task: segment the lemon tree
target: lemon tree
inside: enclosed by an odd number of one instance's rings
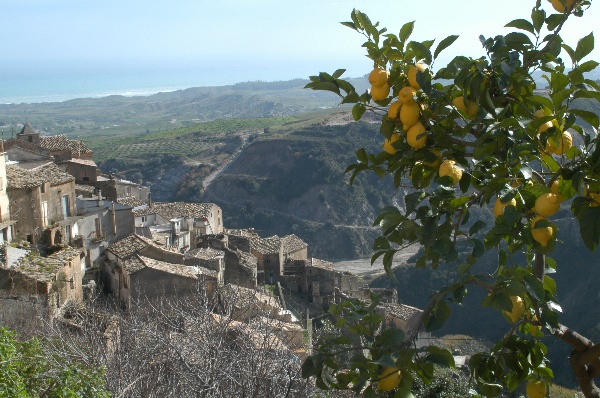
[[[359,121],[367,111],[381,118],[382,151],[368,153],[363,147],[356,152],[357,162],[347,168],[351,184],[360,172],[373,172],[382,177],[390,176],[397,189],[403,190],[405,207],[390,206],[383,209],[374,222],[381,228],[381,236],[374,241],[372,262],[381,258],[390,277],[393,257],[404,246],[417,243],[423,248],[415,266],[437,268],[442,261],[457,264],[458,279],[434,293],[419,322],[429,332],[440,328],[452,313],[451,303],[461,303],[468,292],[483,288],[487,293],[480,305],[507,316],[507,335],[489,351],[473,356],[468,364],[478,392],[485,396],[497,396],[507,390],[523,389],[529,380],[540,380],[545,387],[554,378],[547,356],[548,348],[537,336],[549,333],[572,347],[570,362],[585,397],[600,397],[594,379],[600,375],[600,346],[560,322],[561,308],[556,296],[555,261],[550,257],[559,239],[569,239],[552,223],[560,209],[578,221],[581,237],[588,248],[595,251],[600,239],[600,176],[599,115],[573,106],[575,100],[600,101],[600,86],[585,75],[599,66],[597,61],[586,59],[594,47],[594,33],[585,34],[577,43],[565,43],[560,35],[568,19],[583,17],[592,2],[588,0],[536,0],[529,15],[506,23],[512,32],[492,37],[479,36],[483,52],[478,59],[457,54],[447,65],[438,65],[440,53],[450,47],[458,36],[422,41],[411,40],[415,22],[404,23],[397,35],[371,21],[366,14],[353,9],[350,21],[342,23],[367,38],[363,45],[373,63],[369,90],[360,93],[343,77],[344,69],[312,76],[307,88],[330,91],[340,96],[342,104],[353,104],[352,115]],[[312,354],[303,365],[304,377],[316,377],[319,388],[350,388],[367,396],[375,396],[382,369],[400,369],[403,376],[394,390],[397,397],[410,397],[413,379],[431,380],[434,364],[454,365],[449,351],[434,347],[415,349],[410,343],[417,329],[407,332],[380,327],[383,320],[373,311],[376,300],[368,305],[355,300],[331,306],[343,334],[318,341]],[[492,274],[481,272],[479,259],[488,251],[497,251],[498,267]],[[475,220],[471,218],[473,207],[486,207],[497,216]],[[458,252],[457,241],[470,246],[466,254]],[[542,75],[544,86],[536,87],[536,75]],[[512,258],[516,254],[525,253],[525,261]]]

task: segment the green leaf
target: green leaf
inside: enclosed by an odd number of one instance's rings
[[[355,121],[359,121],[362,117],[366,111],[366,107],[362,104],[359,103],[359,104],[354,105],[352,109],[352,114]]]
[[[399,329],[395,328],[389,328],[384,330],[384,332],[377,336],[374,343],[374,347],[388,348],[397,347],[401,346],[404,342],[406,337],[403,331]]]
[[[593,71],[599,64],[598,62],[593,60],[589,60],[579,65],[577,69],[582,72],[586,73],[587,72]]]
[[[533,34],[535,34],[535,30],[534,25],[530,22],[524,19],[517,19],[512,21],[505,25],[505,27],[511,27],[527,31]]]
[[[579,222],[581,236],[585,244],[590,250],[594,251],[598,245],[600,238],[600,207],[585,207],[576,215]]]
[[[544,10],[542,9],[533,9],[531,15],[531,17],[535,31],[539,33],[544,23],[546,14]]]
[[[580,61],[591,52],[594,48],[594,39],[593,32],[592,32],[586,36],[578,41],[575,52],[575,57],[576,61]]]
[[[442,51],[454,43],[454,41],[460,36],[456,35],[450,35],[442,40],[435,49],[433,57],[435,59],[441,52]]]
[[[336,79],[340,77],[345,73],[346,69],[337,69],[332,75],[332,77]]]
[[[432,55],[430,50],[427,46],[420,42],[412,41],[409,44],[409,48],[413,50],[416,56],[416,60],[419,61],[423,60],[426,64],[430,64],[432,59]]]
[[[582,118],[583,119],[593,127],[598,130],[600,121],[599,117],[595,113],[578,109],[571,109],[570,112]]]
[[[412,34],[414,27],[414,21],[406,23],[402,26],[402,27],[399,33],[399,38],[401,42],[405,42],[410,36]]]
[[[452,353],[448,349],[435,346],[431,345],[432,346],[428,346],[426,350],[427,354],[425,358],[426,361],[447,367],[455,367],[455,362]]]
[[[450,306],[444,301],[440,301],[436,306],[431,313],[429,317],[426,321],[426,331],[433,331],[438,329],[442,327],[448,318],[451,312]]]
[[[484,221],[480,220],[478,220],[470,227],[469,232],[469,236],[473,236],[475,234],[480,230],[486,226],[486,224]]]

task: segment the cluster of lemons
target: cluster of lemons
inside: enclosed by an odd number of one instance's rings
[[[421,88],[417,80],[418,73],[427,71],[427,64],[418,63],[410,66],[406,74],[408,85],[400,89],[397,100],[390,104],[387,113],[388,120],[400,120],[402,127],[402,135],[397,132],[392,133],[391,137],[383,142],[383,150],[393,156],[397,151],[393,144],[404,136],[408,145],[415,150],[425,147],[427,141],[426,126],[420,121],[422,106],[414,99]],[[390,93],[389,72],[383,68],[375,67],[368,77],[371,86],[370,94],[374,101],[381,101],[387,99]],[[462,170],[453,159],[447,159],[442,162],[441,153],[435,149],[433,152],[438,159],[434,162],[423,163],[423,165],[433,168],[439,167],[438,173],[440,177],[449,176],[456,185],[462,177]],[[456,98],[453,102],[458,109],[474,117],[478,111],[477,103],[466,103],[462,96]]]

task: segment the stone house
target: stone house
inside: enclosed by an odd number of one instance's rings
[[[217,280],[218,284],[220,285],[224,284],[225,262],[225,253],[226,252],[208,247],[206,248],[200,248],[187,251],[185,254],[184,264],[188,266],[206,268],[216,272]]]
[[[50,155],[54,158],[57,163],[67,160],[74,159],[85,159],[92,160],[93,151],[81,140],[72,140],[62,133],[61,135],[49,136],[39,136],[39,145],[48,150]]]
[[[307,250],[308,252],[308,244],[303,241],[298,237],[293,234],[291,235],[287,235],[282,238],[281,239],[284,260],[308,260]]]
[[[345,291],[358,290],[358,278],[354,275],[348,272],[341,272],[334,269],[333,263],[317,259],[312,258],[308,260],[287,260],[284,265],[284,273],[280,279],[282,287],[301,297],[309,303],[316,304],[326,310],[328,309],[329,305],[340,301],[339,293]]]
[[[89,159],[85,159],[73,158],[58,163],[62,170],[71,175],[75,177],[76,183],[81,183],[94,185],[97,181],[97,165],[93,160]]]
[[[85,252],[85,262],[81,263],[84,269],[101,262],[106,248],[111,243],[127,237],[135,232],[134,223],[134,217],[132,208],[118,203],[105,201],[100,197],[87,199],[81,198],[76,198],[77,210],[77,214],[82,217],[77,221],[79,235],[75,236],[76,244],[83,248]]]
[[[10,163],[16,163],[23,168],[30,169],[54,162],[54,158],[50,156],[47,150],[22,140],[14,139],[9,139],[3,143],[7,158]]]
[[[76,223],[75,181],[74,177],[62,171],[54,164],[47,164],[29,170],[22,168],[17,165],[8,165],[6,169],[8,185],[7,190],[10,201],[10,213],[12,218],[17,221],[13,232],[15,236],[35,244],[42,243],[48,245],[65,245],[71,243],[74,236],[78,234]]]
[[[6,157],[6,153],[0,153],[0,245],[11,242],[13,234],[13,226],[15,222],[11,219],[10,210],[10,205],[7,190]]]
[[[146,283],[140,283],[145,278],[139,279],[133,278],[138,281],[137,290],[132,292],[130,274],[138,271],[143,267],[151,267],[154,271],[145,270],[141,275],[153,275],[157,278],[164,279],[165,287],[161,289],[161,294],[170,295],[175,293],[174,287],[168,287],[176,280],[180,280],[182,284],[182,294],[188,294],[191,281],[187,280],[190,274],[199,275],[209,283],[217,284],[217,276],[216,272],[205,268],[184,266],[184,255],[180,253],[159,247],[151,240],[132,233],[131,235],[110,244],[105,251],[106,260],[102,269],[102,281],[106,290],[116,296],[128,307],[131,294],[136,300],[145,295],[150,296],[156,295],[158,291],[146,290],[142,289],[154,289],[159,281],[154,281]],[[198,275],[193,283],[196,289],[199,282]],[[157,274],[162,272],[167,274],[161,276]],[[145,259],[159,261],[157,263]],[[165,268],[168,263],[171,267]],[[170,273],[174,275],[165,275]]]
[[[257,283],[262,284],[273,284],[278,281],[283,272],[284,256],[284,248],[282,244],[282,240],[277,236],[271,236],[273,237],[263,238],[257,237],[251,240],[250,252],[257,258]]]
[[[42,257],[32,252],[22,257],[10,267],[0,266],[0,320],[0,324],[13,327],[18,330],[23,330],[35,323],[37,318],[46,319],[58,316],[62,308],[68,303],[80,303],[82,299],[82,283],[81,264],[82,252],[74,248],[64,248],[46,257]]]

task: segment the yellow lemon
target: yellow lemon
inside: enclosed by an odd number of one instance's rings
[[[554,215],[560,208],[560,201],[557,195],[551,192],[549,193],[545,193],[541,195],[536,199],[535,204],[535,211],[540,215],[546,217],[550,217]]]
[[[566,10],[560,0],[552,0],[552,5],[555,10],[560,13],[564,13],[572,8],[576,1],[577,0],[567,0],[565,1],[566,5]]]
[[[552,145],[552,141],[548,141],[546,148],[547,151],[556,155],[561,156],[569,150],[572,146],[573,139],[571,133],[567,131],[562,133],[558,148]]]
[[[452,105],[456,107],[459,111],[461,111],[465,113],[467,112],[467,108],[463,96],[458,96],[452,100]]]
[[[526,393],[529,398],[542,398],[546,397],[547,391],[547,387],[546,383],[542,380],[538,379],[529,380],[526,386]]]
[[[369,73],[368,80],[371,85],[379,87],[382,86],[387,83],[389,75],[389,73],[387,70],[380,68],[375,68],[375,69]]]
[[[384,151],[392,155],[396,153],[397,151],[393,146],[392,144],[400,139],[400,135],[397,133],[393,133],[390,138],[389,140],[385,139],[383,146]]]
[[[533,118],[539,118],[545,116],[545,113],[543,109],[537,109],[533,114]]]
[[[555,125],[553,123],[552,121],[547,121],[547,122],[539,126],[538,129],[537,133],[538,135],[544,132]]]
[[[546,247],[550,240],[551,240],[554,233],[554,229],[552,226],[542,227],[536,227],[536,223],[541,220],[547,220],[542,216],[537,216],[532,220],[531,227],[531,231],[533,239],[541,245],[541,246]]]
[[[371,89],[371,96],[374,101],[380,101],[385,99],[388,97],[390,90],[390,86],[386,83],[381,86],[372,86]]]
[[[391,119],[397,119],[399,116],[400,109],[402,105],[402,101],[398,101],[391,103],[388,109],[388,118]]]
[[[446,159],[440,166],[438,173],[440,177],[449,176],[452,178],[454,184],[458,183],[462,177],[462,170],[457,166],[455,161],[450,159]]]
[[[402,379],[402,374],[401,370],[396,368],[390,367],[385,367],[379,377],[377,385],[377,389],[381,391],[391,391],[395,389],[400,383]]]
[[[423,72],[427,69],[427,65],[420,63],[418,63],[413,66],[410,67],[407,73],[408,81],[410,86],[417,90],[421,89],[421,88],[417,81],[417,73],[419,72]]]
[[[403,125],[403,129],[406,131],[412,126],[416,124],[419,118],[420,114],[420,107],[415,101],[411,101],[403,104],[400,110],[400,119]]]
[[[525,310],[525,305],[523,299],[519,296],[509,296],[512,303],[512,311],[503,311],[504,314],[510,319],[513,324],[524,314]]]
[[[536,325],[532,323],[531,325],[530,323],[529,333],[533,336],[535,336],[539,334],[541,330],[541,326],[540,325]],[[532,318],[533,323],[534,322],[537,322],[538,320],[537,316],[535,314]]]
[[[509,206],[513,206],[516,207],[517,203],[515,199],[516,198],[513,198],[509,201],[503,204],[501,200],[498,196],[494,204],[493,211],[495,218],[497,218],[503,215],[505,207]]]
[[[399,100],[403,103],[405,103],[413,101],[413,99],[417,92],[413,87],[409,86],[404,86],[400,91],[398,95]]]
[[[419,149],[425,146],[427,138],[425,134],[426,130],[421,122],[417,122],[412,126],[408,130],[406,135],[407,143],[414,149]]]

